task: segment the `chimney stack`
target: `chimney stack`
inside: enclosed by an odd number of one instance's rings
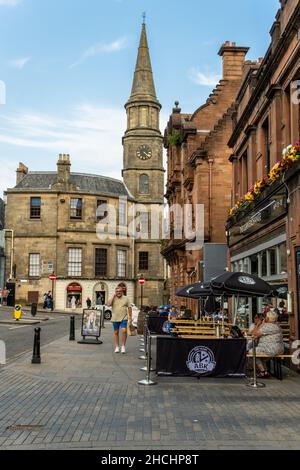
[[[59,159],[57,163],[58,183],[64,184],[68,184],[70,179],[70,172],[71,166],[70,155],[68,154],[59,154]]]
[[[244,47],[238,47],[235,42],[230,43],[229,41],[226,41],[220,49],[219,54],[223,59],[223,80],[240,80],[243,74],[243,68],[245,60],[246,55],[250,48]]]
[[[16,177],[16,184],[18,185],[24,178],[28,173],[28,169],[24,164],[20,162],[19,165],[18,169],[16,171],[17,176]]]

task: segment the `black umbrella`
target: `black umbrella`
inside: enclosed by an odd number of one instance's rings
[[[273,289],[271,285],[266,282],[262,279],[255,275],[242,272],[225,272],[225,273],[212,280],[210,284],[213,289],[218,289],[224,292],[225,295],[255,296],[262,297],[269,297],[273,296]]]
[[[216,290],[212,289],[211,284],[209,283],[203,283],[199,282],[187,286],[177,291],[176,296],[197,299],[203,298],[214,295],[218,296],[222,295],[222,292],[219,292],[216,288]]]

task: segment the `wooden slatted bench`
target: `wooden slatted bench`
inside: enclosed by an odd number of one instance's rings
[[[256,354],[257,359],[258,358],[266,359],[271,363],[269,364],[273,363],[274,375],[278,380],[283,380],[282,369],[282,361],[285,359],[290,359],[294,356],[291,354],[282,354],[274,356],[272,356],[264,354]],[[247,358],[253,358],[253,354],[247,354]],[[269,370],[271,372],[270,367]]]

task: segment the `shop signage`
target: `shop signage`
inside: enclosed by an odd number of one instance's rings
[[[242,219],[229,229],[228,237],[229,241],[229,246],[233,245],[264,227],[280,217],[285,215],[287,211],[286,192],[284,186],[276,193],[272,195],[253,211]]]
[[[101,334],[101,317],[102,309],[100,310],[91,309],[89,310],[85,309],[83,313],[82,322],[82,333],[81,333],[83,337],[92,337],[99,338]]]

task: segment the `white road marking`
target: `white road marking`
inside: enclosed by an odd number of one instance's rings
[[[22,328],[28,328],[29,326],[33,326],[31,325],[21,325],[23,326],[18,326],[9,328],[9,330],[14,330]]]

